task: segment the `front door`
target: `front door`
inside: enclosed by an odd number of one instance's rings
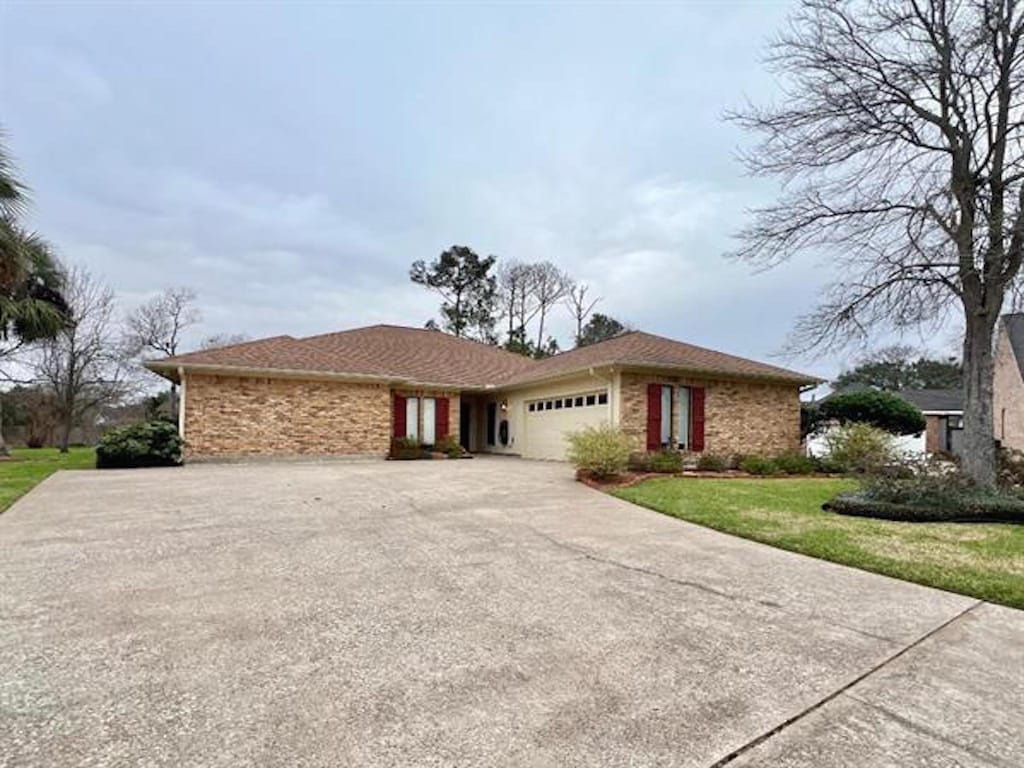
[[[470,443],[472,420],[472,404],[464,400],[460,400],[460,444],[464,450],[471,451],[471,441]]]
[[[496,444],[497,422],[497,404],[491,401],[487,406],[487,423],[486,427],[487,439],[487,447],[494,447]]]

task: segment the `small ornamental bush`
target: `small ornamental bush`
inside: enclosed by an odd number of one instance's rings
[[[450,435],[437,442],[434,448],[435,451],[444,453],[450,458],[459,458],[465,453],[458,440]]]
[[[757,454],[745,455],[739,459],[738,466],[740,470],[749,474],[766,476],[769,475],[777,474],[781,471],[779,465],[772,459]]]
[[[818,463],[813,459],[801,453],[795,452],[791,452],[777,456],[774,461],[780,471],[788,475],[804,475],[811,474],[818,471]]]
[[[896,463],[896,455],[891,435],[882,429],[863,423],[853,423],[830,430],[825,436],[829,463],[844,472],[860,474],[878,472],[883,468]]]
[[[392,438],[389,456],[393,459],[399,459],[404,460],[428,458],[430,454],[417,439],[408,437]]]
[[[701,454],[697,460],[696,467],[698,471],[713,472],[722,472],[728,469],[728,461],[723,457],[712,454]]]
[[[925,419],[918,408],[897,395],[890,392],[866,390],[831,397],[819,404],[815,418],[815,426],[832,421],[844,425],[857,423],[868,424],[895,435],[917,435],[926,429]]]
[[[174,425],[165,421],[150,421],[118,428],[107,432],[100,440],[96,452],[98,468],[123,468],[169,466],[176,466],[182,463],[182,441]]]
[[[651,455],[650,465],[653,472],[662,473],[677,473],[682,471],[683,467],[683,460],[681,455],[677,452],[669,450],[663,450]]]
[[[610,478],[621,474],[627,470],[633,449],[633,443],[629,436],[617,428],[606,426],[589,427],[568,434],[569,448],[568,457],[580,473],[599,479]]]

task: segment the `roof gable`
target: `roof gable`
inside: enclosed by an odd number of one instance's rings
[[[1002,315],[1002,323],[1003,329],[1006,334],[1015,358],[1020,373],[1024,378],[1024,312]]]

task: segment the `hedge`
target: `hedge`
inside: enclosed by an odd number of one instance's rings
[[[862,494],[841,494],[823,505],[821,509],[843,515],[866,517],[895,521],[916,522],[937,522],[982,523],[991,522],[1024,524],[1024,499],[999,495],[967,494],[950,499],[941,504],[902,503],[871,498]]]

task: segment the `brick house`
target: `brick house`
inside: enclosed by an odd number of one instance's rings
[[[565,459],[566,433],[588,425],[615,424],[632,436],[638,450],[674,449],[688,453],[779,453],[800,448],[799,390],[818,380],[792,371],[641,332],[635,332],[537,361],[494,347],[431,330],[379,325],[306,338],[276,337],[149,362],[148,368],[181,385],[180,429],[190,458],[260,455],[386,455],[393,437],[410,437],[431,445],[451,436],[471,451],[513,454],[529,458]]]
[[[1004,447],[1016,450],[1024,450],[1024,313],[1006,314],[1001,319],[997,338],[994,366],[993,413],[995,439]]]

